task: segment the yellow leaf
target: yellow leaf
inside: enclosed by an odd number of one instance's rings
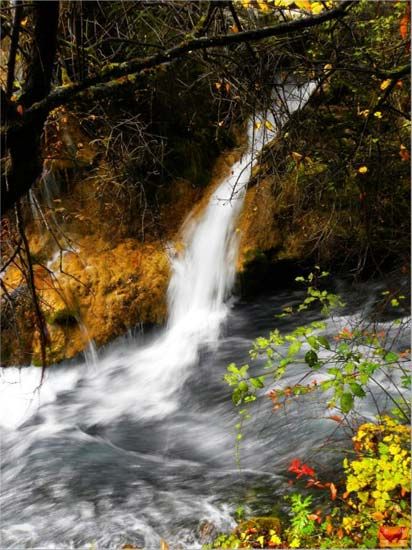
[[[368,172],[368,170],[367,166],[361,166],[358,170],[359,173],[364,174]]]
[[[272,543],[278,545],[282,542],[279,536],[275,534],[271,536],[270,541]]]
[[[320,2],[313,2],[311,5],[311,9],[312,13],[316,15],[322,12],[324,8],[323,4]]]
[[[294,2],[299,9],[302,9],[311,10],[311,5],[309,1],[307,0],[297,0]]]
[[[261,8],[259,9],[265,13],[269,12],[270,10],[268,5],[265,1],[261,0],[257,0],[258,7]]]
[[[382,113],[380,111],[376,111],[374,114],[375,117],[379,119],[383,118],[382,117]]]
[[[380,88],[382,91],[386,89],[391,83],[393,81],[390,79],[386,79],[388,80],[385,80],[381,83]]]
[[[259,121],[255,122],[255,129],[260,129],[260,128],[262,125],[263,124]]]
[[[26,17],[22,20],[21,20],[20,24],[23,28],[24,27],[26,26],[28,21],[28,17]]]
[[[265,126],[268,130],[272,130],[274,129],[273,126],[269,121],[265,121]]]

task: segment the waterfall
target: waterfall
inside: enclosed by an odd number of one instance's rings
[[[129,414],[139,418],[163,418],[177,409],[179,401],[179,392],[191,373],[191,367],[196,365],[201,347],[218,344],[220,330],[229,310],[227,299],[234,283],[238,241],[235,225],[242,206],[251,171],[265,143],[272,139],[287,116],[306,102],[313,89],[313,83],[300,87],[286,86],[280,101],[289,111],[277,109],[275,113],[266,113],[250,121],[248,127],[248,145],[240,159],[232,166],[230,174],[214,191],[205,210],[200,217],[185,224],[184,240],[185,244],[183,253],[171,259],[172,274],[168,290],[168,322],[162,333],[155,338],[153,342],[142,347],[137,344],[111,347],[98,362],[98,367],[79,374],[79,368],[70,378],[72,384],[77,384],[81,376],[81,385],[76,389],[78,402],[84,400],[93,405],[90,409],[95,422],[107,422],[123,414]],[[43,393],[46,401],[53,401],[58,390],[53,391],[53,385],[57,383],[52,369],[48,374],[46,382],[47,390],[42,388],[34,401],[27,389],[23,401],[25,409],[40,402],[44,404]],[[14,401],[23,371],[17,374],[15,369],[7,369],[3,374],[3,382],[14,381],[16,385],[9,385],[5,402],[14,408],[19,401]],[[25,378],[25,388],[32,386],[34,390],[38,384],[37,376],[32,373]],[[23,408],[20,421],[27,416]],[[6,415],[0,412],[0,419]]]
[[[239,233],[236,227],[252,169],[265,143],[273,137],[286,115],[275,109],[275,113],[262,115],[249,123],[247,148],[212,194],[203,212],[186,220],[182,231],[183,251],[171,257],[171,277],[168,290],[168,319],[165,327],[150,336],[118,339],[90,360],[75,364],[76,360],[47,369],[44,383],[39,387],[41,371],[37,368],[0,368],[0,420],[2,448],[2,546],[9,548],[116,548],[130,541],[140,548],[158,549],[162,538],[173,547],[200,548],[200,527],[215,524],[217,532],[233,528],[233,510],[230,502],[234,489],[244,485],[233,465],[233,434],[228,427],[233,422],[233,409],[222,381],[225,364],[250,347],[250,341],[241,336],[245,319],[252,332],[256,321],[255,311],[239,319],[231,308],[230,296],[234,280]],[[281,457],[290,452],[290,430],[266,429],[270,435],[264,447],[251,446],[247,472],[249,487],[260,487],[269,457],[272,464],[274,448]],[[292,111],[306,100],[312,88],[308,86],[302,89],[291,88],[282,101]],[[225,322],[230,320],[236,337],[220,334]],[[261,434],[267,426],[267,419],[262,417],[264,424],[258,425],[256,432]],[[269,319],[273,318],[273,303],[267,303]],[[276,482],[275,477],[266,478],[266,487]],[[299,414],[298,426],[306,426]],[[282,296],[276,304],[285,303]]]

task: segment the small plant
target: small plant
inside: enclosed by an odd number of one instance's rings
[[[304,498],[301,494],[297,493],[290,496],[291,506],[291,525],[287,533],[290,540],[289,546],[292,548],[300,548],[301,544],[301,537],[307,537],[313,534],[315,530],[315,524],[311,517],[312,496],[310,495]]]

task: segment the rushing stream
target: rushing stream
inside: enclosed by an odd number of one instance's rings
[[[39,369],[6,369],[2,374],[1,402],[2,446],[2,534],[1,548],[59,549],[82,548],[115,549],[129,542],[140,548],[159,548],[161,537],[173,548],[199,548],[207,535],[234,526],[233,513],[240,500],[245,500],[253,511],[269,513],[271,504],[288,488],[283,472],[298,448],[301,457],[315,448],[334,427],[323,415],[322,408],[316,399],[308,398],[304,407],[276,415],[272,413],[267,399],[260,400],[254,408],[260,411],[247,428],[248,436],[242,450],[242,471],[235,464],[233,425],[236,418],[227,387],[221,379],[230,361],[245,361],[253,338],[280,323],[273,315],[285,305],[301,299],[300,292],[281,292],[251,303],[229,300],[234,279],[237,244],[235,225],[252,165],[265,140],[263,123],[259,130],[250,125],[250,147],[232,169],[232,173],[214,192],[202,217],[186,224],[184,253],[172,259],[173,274],[169,287],[169,319],[166,327],[157,334],[120,339],[102,352],[96,361],[74,362],[49,369],[44,385],[36,390],[40,377]],[[310,87],[286,99],[290,110],[295,110],[310,92]],[[282,330],[292,328],[291,321],[281,320]],[[308,312],[300,323],[313,319]],[[332,321],[343,326],[347,318]]]

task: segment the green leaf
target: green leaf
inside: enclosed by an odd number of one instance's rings
[[[346,343],[341,343],[337,348],[338,352],[342,354],[347,355],[350,351],[350,346]]]
[[[326,391],[332,387],[333,387],[334,383],[334,381],[332,380],[327,380],[321,383],[321,387],[323,391]]]
[[[249,388],[248,383],[245,381],[240,381],[238,385],[238,389],[242,392],[247,392]]]
[[[260,376],[262,377],[254,378],[250,378],[250,380],[249,380],[252,386],[256,388],[264,388],[264,376]]]
[[[411,388],[411,375],[403,375],[401,378],[401,384],[402,388],[409,389]]]
[[[232,373],[237,374],[239,373],[238,368],[237,368],[235,363],[232,363],[228,365],[227,370]]]
[[[330,350],[330,344],[328,340],[325,336],[318,336],[318,341],[322,346],[328,350]]]
[[[252,402],[256,400],[256,396],[254,395],[247,395],[244,399],[245,403],[247,403]]]
[[[395,353],[391,351],[386,354],[384,358],[385,362],[390,363],[397,362],[398,360],[398,355]]]
[[[243,377],[245,377],[248,369],[249,369],[249,365],[243,365],[239,370],[239,375]]]
[[[389,447],[383,443],[381,441],[378,445],[378,448],[381,455],[388,455],[389,453]]]
[[[243,392],[238,389],[235,389],[232,394],[232,401],[236,407],[238,405],[242,402],[243,396]]]
[[[318,362],[318,356],[315,351],[311,350],[305,354],[305,362],[312,368],[317,368],[320,366]]]
[[[300,341],[294,341],[290,346],[288,352],[288,357],[293,356],[297,354],[300,351],[302,344]]]
[[[335,367],[332,367],[327,370],[328,373],[333,375],[337,377],[341,375],[341,372],[339,368]]]
[[[361,385],[355,382],[351,382],[350,381],[349,386],[353,394],[358,397],[365,397],[366,394]]]
[[[317,351],[319,349],[319,345],[317,337],[313,336],[308,336],[307,339],[308,342],[311,347]]]
[[[354,363],[350,362],[347,362],[344,367],[344,371],[348,374],[352,374],[354,372],[355,368],[355,367]]]
[[[259,337],[255,340],[256,345],[260,348],[263,349],[267,347],[269,343],[269,342],[266,338],[260,337]]]
[[[354,399],[352,393],[344,392],[341,397],[340,402],[340,407],[343,413],[349,413],[350,411],[353,407]]]

